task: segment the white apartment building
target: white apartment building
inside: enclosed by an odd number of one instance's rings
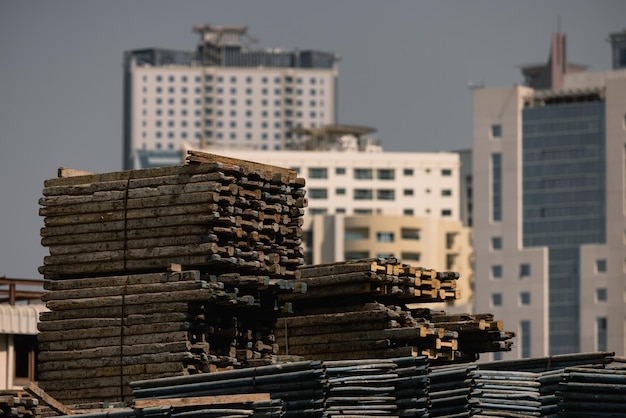
[[[337,57],[332,53],[310,50],[288,52],[276,49],[260,50],[248,50],[245,44],[246,26],[215,26],[203,25],[193,29],[201,35],[196,51],[149,49],[126,51],[124,62],[124,134],[123,169],[133,169],[176,164],[180,161],[181,142],[186,142],[198,147],[211,146],[259,150],[277,150],[290,149],[302,137],[292,132],[297,127],[315,128],[334,123],[336,116]]]
[[[475,310],[492,312],[505,323],[507,329],[516,330],[517,340],[513,351],[504,354],[503,358],[535,357],[577,352],[610,351],[623,356],[626,352],[626,168],[626,70],[620,69],[605,73],[567,72],[552,65],[553,74],[558,74],[552,88],[538,89],[522,86],[474,89],[473,94],[473,147],[472,151],[473,237],[475,256]]]

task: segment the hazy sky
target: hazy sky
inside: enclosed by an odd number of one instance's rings
[[[96,172],[121,170],[122,104],[122,63],[124,50],[149,47],[193,49],[198,37],[192,31],[193,24],[247,24],[258,48],[318,49],[339,53],[339,123],[365,125],[375,127],[386,151],[427,152],[471,147],[471,108],[468,84],[472,82],[492,87],[521,83],[519,65],[547,61],[550,33],[556,32],[559,15],[562,31],[568,34],[568,54],[570,62],[588,65],[593,72],[610,69],[610,51],[606,35],[626,28],[626,0],[604,1],[439,0],[435,1],[307,0],[193,1],[135,0],[0,0],[0,275],[21,278],[41,278],[37,270],[48,250],[40,245],[39,232],[44,220],[37,213],[44,179],[55,177],[60,166]]]

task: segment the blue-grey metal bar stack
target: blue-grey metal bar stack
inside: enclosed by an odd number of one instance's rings
[[[429,361],[427,356],[418,356],[416,357],[406,357],[392,359],[399,366],[396,370],[398,377],[394,382],[395,389],[394,394],[396,398],[397,411],[397,415],[401,417],[411,416],[412,417],[427,417],[429,412],[428,387],[429,389]]]
[[[435,367],[432,369],[429,375],[430,382],[429,395],[431,405],[429,411],[431,417],[447,417],[462,418],[470,416],[469,399],[471,387],[471,383],[470,373],[478,368],[473,364],[463,364]]]
[[[562,411],[559,416],[566,417],[578,417],[613,418],[626,416],[626,369],[608,369],[573,367],[564,370],[563,379],[559,387],[558,395],[561,399],[560,406]]]
[[[324,398],[328,382],[323,364],[317,361],[304,361],[211,373],[132,382],[130,383],[135,399],[145,399],[152,398],[157,399],[256,393],[269,393],[272,399],[282,400],[284,404],[284,416],[308,416],[312,417],[323,416],[324,408]]]
[[[514,414],[527,416],[550,417],[556,417],[559,409],[558,404],[558,398],[550,394],[541,396],[542,373],[483,370],[478,369],[471,373],[472,381],[472,388],[469,401],[473,417],[499,416],[504,417]],[[555,375],[555,371],[548,374]],[[560,372],[556,372],[557,379]]]
[[[396,371],[398,365],[390,360],[374,360],[359,360],[331,361],[325,362],[329,385],[326,400],[326,409],[327,416],[336,418],[356,415],[364,417],[373,416],[395,416],[396,407],[396,399],[393,393],[395,388],[393,380],[398,378]]]

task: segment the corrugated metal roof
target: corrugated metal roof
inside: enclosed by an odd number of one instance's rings
[[[48,310],[44,304],[20,304],[16,305],[0,304],[0,334],[22,334],[33,335],[37,334],[37,324],[40,312],[43,312]]]

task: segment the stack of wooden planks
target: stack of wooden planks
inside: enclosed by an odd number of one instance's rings
[[[26,393],[22,391],[12,390],[2,390],[0,393],[0,417],[31,418],[41,416],[38,410],[40,409],[38,399],[31,397]]]
[[[278,299],[284,303],[290,302],[295,315],[279,317],[275,332],[280,349],[289,354],[301,355],[305,358],[327,360],[377,358],[424,355],[433,362],[474,361],[480,352],[511,350],[513,333],[503,331],[502,321],[495,321],[492,314],[474,315],[449,315],[444,312],[414,307],[424,303],[452,300],[460,296],[456,286],[459,275],[454,272],[440,272],[399,263],[395,258],[367,259],[300,267],[301,278],[294,281],[307,287],[306,293],[290,293],[278,295]]]
[[[275,363],[279,351],[273,334],[275,299],[276,285],[269,284],[261,277],[255,277],[256,282],[265,283],[252,289],[250,277],[226,274],[222,283],[220,276],[202,275],[198,270],[48,281],[44,284],[47,291],[43,297],[50,311],[42,313],[39,324],[39,385],[55,398],[72,405],[93,401],[118,401],[126,399],[132,394],[128,382],[135,380],[209,372],[222,369]],[[240,291],[236,284],[243,284]]]
[[[187,165],[182,166],[93,174],[61,169],[58,178],[46,180],[40,204],[45,226],[41,230],[42,244],[50,250],[39,270],[45,278],[76,277],[164,269],[170,262],[202,270],[210,268],[212,272],[243,272],[293,278],[297,278],[297,267],[303,263],[301,240],[305,200],[305,181],[291,170],[202,153],[190,152]]]
[[[277,310],[289,311],[290,303],[280,304],[276,298],[277,293],[304,292],[306,285],[289,280],[300,276],[298,268],[303,262],[301,240],[305,198],[304,181],[292,170],[191,151],[184,166],[95,174],[60,168],[59,178],[45,180],[40,212],[45,224],[41,230],[42,244],[50,250],[39,270],[47,280],[43,299],[50,311],[42,315],[39,325],[39,366],[41,387],[66,404],[127,400],[130,395],[129,381],[201,373],[237,367],[249,367],[276,363],[279,349],[272,331]]]

